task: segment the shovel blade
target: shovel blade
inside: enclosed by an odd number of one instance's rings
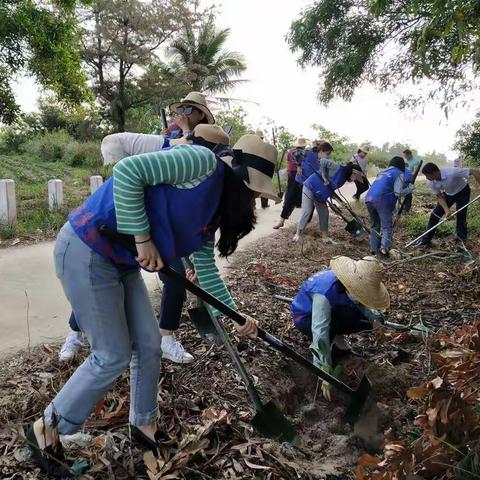
[[[346,413],[346,421],[353,425],[358,419],[362,412],[365,408],[371,389],[371,384],[368,378],[364,375],[356,391],[352,394],[352,398],[351,402],[347,408]]]
[[[281,442],[293,442],[296,436],[296,432],[293,426],[274,403],[271,401],[263,405],[261,410],[257,411],[251,422],[252,425],[259,434],[266,437],[275,439]]]
[[[345,230],[349,233],[354,236],[358,236],[363,232],[363,228],[356,220],[352,220],[347,223]]]

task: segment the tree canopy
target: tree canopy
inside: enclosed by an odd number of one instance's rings
[[[475,119],[472,123],[463,125],[457,133],[457,138],[454,147],[461,152],[465,156],[466,160],[469,165],[480,166],[480,112],[477,114]]]
[[[358,87],[365,83],[370,83],[381,89],[386,90],[406,82],[430,81],[415,93],[403,97],[400,103],[402,107],[418,105],[429,99],[437,100],[446,111],[467,92],[475,87],[474,77],[480,66],[480,2],[476,0],[317,0],[314,4],[302,11],[299,18],[292,23],[287,39],[292,51],[299,54],[299,63],[303,66],[312,65],[321,67],[322,82],[318,98],[326,104],[337,96],[349,101]]]
[[[76,4],[75,0],[60,0],[39,2],[32,0],[0,0],[0,122],[11,123],[17,118],[20,111],[12,90],[12,83],[18,74],[27,73],[33,76],[43,87],[56,93],[60,99],[70,103],[78,103],[89,98],[89,93],[81,67],[79,41],[80,37],[74,10]]]

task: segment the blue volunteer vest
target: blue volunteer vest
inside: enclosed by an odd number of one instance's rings
[[[397,198],[394,192],[394,185],[398,177],[404,173],[399,169],[395,167],[390,167],[380,172],[368,191],[366,198],[366,203],[371,203],[378,207],[386,209],[393,212],[397,201]]]
[[[298,183],[303,184],[306,179],[316,171],[318,171],[320,167],[318,156],[318,152],[313,150],[308,150],[303,161],[301,166],[302,170],[302,174],[297,173],[295,179]]]
[[[338,280],[336,276],[332,270],[327,269],[313,275],[307,280],[303,284],[300,290],[294,299],[291,305],[292,320],[296,328],[309,337],[312,335],[311,329],[312,315],[312,295],[317,293],[325,296],[329,302],[332,308],[332,318],[335,314],[335,306],[349,306],[352,310],[352,314],[357,316],[360,321],[364,316],[353,301],[348,297],[343,286]]]
[[[167,263],[173,259],[187,256],[198,250],[212,239],[218,226],[215,221],[222,192],[225,163],[219,159],[214,173],[194,188],[184,189],[165,184],[145,188],[145,206],[150,226],[150,234],[162,257]],[[79,238],[98,254],[118,265],[139,267],[133,255],[121,246],[112,243],[99,233],[98,228],[104,224],[113,229],[117,229],[113,192],[113,176],[79,207],[70,213],[68,219]]]
[[[312,193],[317,202],[325,203],[333,194],[335,190],[342,187],[347,182],[347,169],[345,166],[341,166],[332,179],[330,179],[330,185],[325,185],[320,175],[316,173],[310,175],[304,183],[304,184]]]

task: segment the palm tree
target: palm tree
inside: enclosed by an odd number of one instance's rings
[[[173,57],[173,61],[168,67],[169,71],[182,79],[188,91],[199,91],[212,94],[217,93],[224,93],[238,84],[245,81],[236,77],[246,70],[246,63],[242,54],[224,49],[224,45],[230,33],[230,28],[220,30],[216,28],[213,15],[196,28],[186,21],[178,37],[173,41],[168,50]]]

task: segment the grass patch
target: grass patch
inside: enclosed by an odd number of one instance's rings
[[[15,179],[17,206],[17,223],[13,226],[0,226],[0,240],[10,240],[19,236],[54,237],[65,221],[69,211],[81,204],[90,193],[90,175],[102,175],[104,179],[111,175],[111,166],[103,166],[91,168],[69,166],[62,162],[46,162],[33,159],[26,155],[0,155],[0,178]],[[54,178],[64,180],[64,205],[62,210],[51,212],[48,207],[48,196],[47,181]]]

